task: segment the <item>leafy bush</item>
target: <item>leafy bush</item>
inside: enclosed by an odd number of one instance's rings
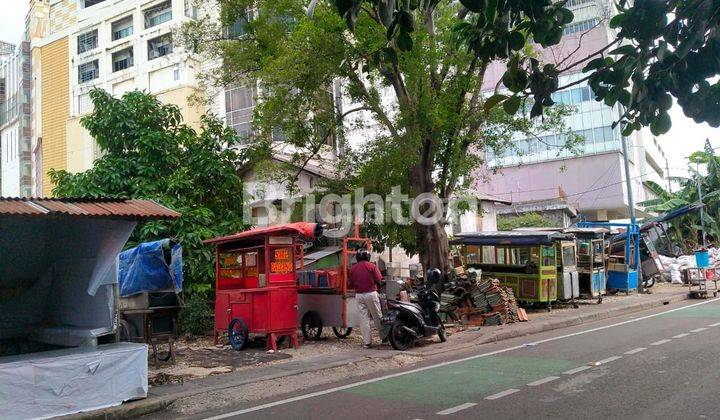
[[[498,218],[497,224],[500,231],[505,231],[523,227],[554,227],[555,224],[550,220],[537,213],[529,213],[518,216]]]
[[[197,335],[207,335],[212,333],[214,326],[214,306],[212,301],[208,298],[199,293],[194,293],[186,299],[185,304],[180,313],[180,325],[183,333]]]

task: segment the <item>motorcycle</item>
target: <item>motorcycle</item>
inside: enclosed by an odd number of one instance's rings
[[[387,299],[387,312],[382,318],[382,323],[387,329],[387,337],[395,350],[406,350],[420,340],[437,334],[441,342],[446,342],[446,334],[444,325],[439,316],[440,298],[437,292],[428,283],[438,282],[441,275],[439,269],[428,270],[427,282],[417,289],[418,303],[413,303]]]

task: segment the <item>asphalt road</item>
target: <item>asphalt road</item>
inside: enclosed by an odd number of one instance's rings
[[[694,301],[577,327],[477,347],[472,352],[445,356],[402,371],[309,389],[304,392],[281,396],[207,413],[197,418],[280,419],[344,419],[517,418],[720,418],[720,358],[720,300]]]

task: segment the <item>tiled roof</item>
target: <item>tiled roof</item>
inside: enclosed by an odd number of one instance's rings
[[[33,216],[54,215],[63,215],[89,217],[153,218],[179,218],[181,214],[150,200],[127,199],[91,198],[30,198],[0,197],[0,215],[29,215]]]

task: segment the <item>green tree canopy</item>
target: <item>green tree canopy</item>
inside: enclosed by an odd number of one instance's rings
[[[203,117],[199,133],[182,122],[178,106],[162,104],[154,96],[137,91],[127,93],[121,98],[114,98],[103,90],[92,90],[91,95],[95,111],[81,119],[81,123],[96,140],[103,155],[94,162],[93,168],[84,172],[73,174],[66,171],[51,171],[50,176],[55,186],[53,194],[60,197],[102,197],[151,199],[182,213],[182,217],[175,221],[147,221],[135,230],[128,246],[169,236],[178,240],[183,244],[185,268],[186,289],[202,291],[212,288],[214,274],[213,251],[202,244],[202,240],[218,235],[239,231],[245,228],[242,219],[242,182],[236,171],[242,160],[235,148],[238,141],[234,131],[224,127],[221,121],[210,117]]]

